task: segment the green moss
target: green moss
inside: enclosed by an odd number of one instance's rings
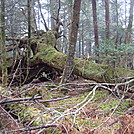
[[[108,66],[106,65],[99,65],[95,63],[81,59],[82,58],[75,58],[75,61],[74,62],[76,66],[75,67],[75,73],[80,75],[86,78],[88,78],[90,75],[90,79],[92,79],[100,82],[103,81],[102,78],[103,74],[104,76],[105,71],[102,67],[106,68]]]
[[[18,115],[20,118],[24,117],[26,119],[25,122],[28,122],[32,120],[33,121],[32,124],[34,126],[38,126],[43,123],[47,121],[48,119],[49,117],[50,119],[50,115],[49,114],[45,114],[40,110],[31,106],[28,106],[27,108],[26,106],[24,110],[21,110],[20,114]]]
[[[83,126],[89,125],[89,120],[81,120],[81,119],[78,121],[78,125],[85,125]],[[77,118],[77,120],[78,120],[78,119]]]
[[[93,101],[96,101],[104,99],[109,95],[109,92],[105,90],[101,91],[96,91],[95,97],[94,97]]]
[[[115,68],[111,66],[106,65],[102,65],[98,64],[85,60],[81,58],[75,58],[74,61],[74,72],[75,74],[91,80],[94,80],[98,82],[115,82],[115,80],[112,80],[121,77],[130,77],[134,76],[134,71],[128,70],[129,69],[119,68]],[[66,62],[66,55],[55,50],[54,48],[56,40],[55,38],[55,34],[53,31],[49,31],[45,34],[44,34],[42,38],[38,40],[38,52],[34,57],[34,59],[37,58],[48,64],[52,67],[62,70],[63,70]],[[119,83],[119,80],[118,81]]]
[[[105,111],[115,108],[119,103],[119,100],[118,99],[114,99],[112,100],[111,100],[107,102],[106,103],[101,105],[100,108]],[[131,105],[131,102],[126,100],[124,100],[119,106],[117,109],[117,112],[122,112],[123,110],[127,110],[127,107],[128,109]]]
[[[2,122],[0,120],[0,127],[2,127]]]
[[[41,39],[41,42],[47,45],[48,46],[54,47],[56,42],[56,39],[53,31],[48,31],[46,34],[45,33]]]
[[[96,127],[100,125],[102,123],[92,121],[92,123],[90,120],[90,127]]]

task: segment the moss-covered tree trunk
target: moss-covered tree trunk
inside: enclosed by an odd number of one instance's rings
[[[75,58],[74,61],[74,66],[73,73],[84,78],[94,80],[98,82],[117,82],[117,79],[115,78],[126,77],[134,77],[134,70],[131,70],[123,68],[115,68],[111,66],[98,64],[85,60],[81,58]],[[46,63],[52,67],[53,67],[62,71],[63,71],[66,61],[67,55],[64,54],[58,51],[54,48],[56,40],[55,37],[54,33],[52,31],[48,31],[37,43],[38,48],[38,53],[35,55],[34,60],[35,63],[35,60],[39,60],[42,62]],[[37,42],[35,41],[33,40],[33,42]]]
[[[111,66],[107,65],[98,64],[85,60],[81,58],[74,58],[74,62],[73,71],[74,74],[80,76],[84,78],[93,80],[97,82],[120,82],[121,79],[118,79],[118,78],[134,77],[134,70],[131,70],[123,68],[115,68]],[[33,66],[34,64],[45,63],[49,65],[50,67],[55,68],[61,71],[63,71],[66,61],[67,55],[64,54],[58,51],[54,48],[56,40],[55,35],[56,35],[55,31],[49,31],[43,35],[41,39],[37,39],[33,38],[31,41],[31,46],[37,46],[36,50],[34,50],[36,53],[33,58],[30,58],[30,66]],[[9,58],[7,63],[9,64],[7,66],[9,67],[13,66],[14,63],[12,58]],[[1,74],[2,67],[0,63],[0,76]]]

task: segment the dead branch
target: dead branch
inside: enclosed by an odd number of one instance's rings
[[[36,96],[38,97],[32,97],[22,98],[18,98],[10,100],[7,99],[9,98],[3,99],[5,100],[0,101],[0,104],[5,104],[18,103],[31,103],[36,100],[38,99],[42,99],[42,97],[40,96]],[[52,102],[61,100],[70,98],[70,96],[66,96],[64,97],[59,98],[48,100],[38,100],[38,102],[43,103],[48,102]]]
[[[45,100],[38,100],[40,103],[49,102],[57,101],[70,98],[70,96],[64,96],[66,97],[57,98],[57,99]]]
[[[1,105],[0,107],[5,114],[15,123],[18,128],[19,126],[19,125],[17,121],[11,116],[9,112],[7,112]]]
[[[18,102],[27,101],[33,100],[34,101],[37,99],[42,99],[42,96],[36,96],[38,97],[32,96],[34,97],[21,98],[17,98],[9,100],[9,98],[6,98],[1,101],[0,100],[0,104],[9,104]]]
[[[23,128],[10,131],[11,132],[24,131],[28,131],[40,129],[46,128],[55,127],[58,125],[56,124],[48,124],[44,125],[35,127],[27,127]]]

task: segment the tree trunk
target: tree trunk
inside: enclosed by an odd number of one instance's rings
[[[116,34],[115,45],[116,49],[119,42],[119,17],[118,4],[118,0],[115,1],[116,7]],[[115,64],[115,63],[114,62],[114,64]]]
[[[31,5],[31,30],[32,32],[37,31],[37,27],[36,18],[36,12],[34,8],[35,6],[35,1],[32,0]]]
[[[126,33],[125,42],[126,44],[131,43],[131,39],[132,29],[133,19],[133,15],[134,1],[132,0],[130,0],[130,10],[129,17],[129,21]]]
[[[59,20],[59,11],[60,7],[59,6],[60,2],[59,4],[60,0],[50,0],[50,7],[51,21],[51,29],[54,29],[57,22],[58,20],[59,22],[58,18]]]
[[[99,56],[99,55],[97,51],[98,49],[99,51],[99,41],[98,32],[98,28],[97,15],[96,2],[96,0],[92,0],[92,4],[93,18],[94,30],[94,34],[95,46],[96,50],[95,48],[95,54],[98,58]],[[97,61],[96,59],[96,63],[99,63],[98,59]]]
[[[67,60],[65,66],[65,68],[63,72],[63,76],[61,82],[62,84],[62,82],[66,82],[70,77],[73,71],[73,69],[74,63],[73,63],[75,51],[77,39],[78,30],[79,24],[80,10],[81,4],[81,0],[76,0],[74,1],[73,12],[73,16],[72,20],[71,29],[69,35],[69,47],[68,51]]]
[[[1,25],[1,29],[0,33],[1,35],[0,39],[1,51],[2,65],[2,82],[3,86],[7,86],[8,82],[7,66],[6,52],[5,39],[5,0],[1,0],[1,13],[0,17]]]
[[[105,0],[105,19],[106,23],[105,21],[106,25],[106,39],[109,40],[110,36],[110,22],[109,9],[109,0]]]

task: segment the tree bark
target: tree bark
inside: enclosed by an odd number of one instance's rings
[[[134,1],[132,0],[130,0],[130,9],[129,18],[128,27],[127,27],[125,41],[124,41],[126,44],[129,43],[127,44],[131,43],[131,39],[132,29],[133,19],[133,15]]]
[[[65,66],[63,73],[63,74],[62,78],[61,83],[66,82],[68,80],[69,80],[70,77],[73,71],[74,61],[73,63],[74,59],[75,50],[76,46],[77,38],[79,23],[80,11],[81,4],[81,0],[76,0],[74,1],[73,12],[73,16],[72,20],[71,29],[69,35],[69,46],[67,58]]]
[[[96,50],[95,51],[96,56],[99,57],[99,55],[97,51],[98,49],[99,51],[99,40],[98,31],[98,27],[97,14],[96,1],[97,0],[92,0],[92,4],[93,18],[94,30],[94,34],[95,46]],[[96,59],[96,63],[99,63],[98,59],[97,61]]]
[[[8,75],[7,68],[6,53],[5,38],[5,0],[1,0],[1,8],[0,9],[1,9],[0,13],[1,11],[0,17],[1,29],[0,33],[1,37],[0,38],[1,52],[2,66],[2,84],[3,86],[7,86],[8,82]]]
[[[105,19],[106,23],[105,21],[106,25],[106,39],[109,40],[110,36],[110,22],[109,9],[109,0],[105,0]]]

